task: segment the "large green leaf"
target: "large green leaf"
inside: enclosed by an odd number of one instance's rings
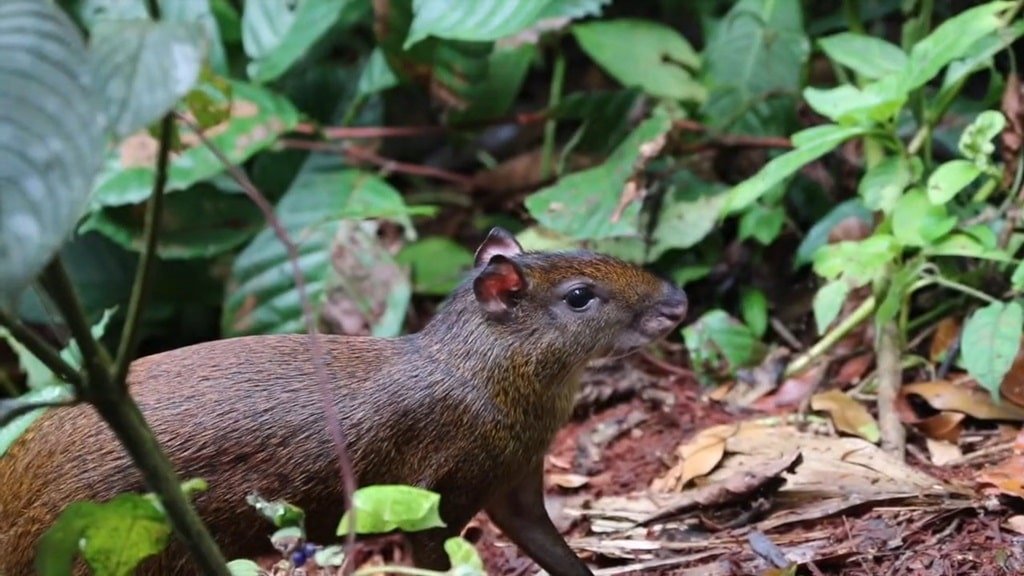
[[[348,21],[355,19],[366,11],[369,3],[364,0],[295,0],[290,2],[282,1],[249,2],[245,4],[242,22],[242,37],[244,50],[252,60],[248,66],[248,74],[255,82],[267,82],[280,76],[305,54],[318,40],[340,20]]]
[[[446,39],[474,41],[493,41],[516,33],[533,25],[541,18],[562,10],[558,5],[565,4],[578,5],[580,0],[475,0],[471,2],[452,2],[448,0],[413,0],[414,18],[404,45],[406,49],[429,36]]]
[[[727,210],[733,214],[746,208],[775,186],[796,172],[805,165],[826,154],[846,140],[864,133],[868,129],[857,126],[849,127],[827,124],[806,129],[793,135],[791,139],[796,148],[777,157],[766,164],[757,174],[731,189]]]
[[[705,238],[717,225],[721,211],[728,199],[724,186],[719,183],[704,181],[688,170],[677,173],[673,180],[672,187],[666,195],[658,220],[652,235],[651,259],[657,259],[665,252],[674,248],[685,249],[695,245]]]
[[[238,164],[275,142],[278,135],[295,127],[300,116],[288,100],[266,89],[251,84],[231,80],[230,84],[231,116],[229,120],[206,131],[209,139],[224,152],[232,163]],[[92,199],[93,208],[140,203],[147,199],[151,193],[155,171],[152,136],[145,134],[138,134],[121,143],[120,150],[108,158],[106,166],[97,183]],[[225,170],[224,166],[210,150],[184,129],[182,139],[191,146],[172,158],[168,171],[167,191],[172,192],[188,188]],[[228,97],[222,94],[211,94],[214,100]]]
[[[0,305],[4,305],[36,276],[59,249],[85,208],[93,181],[102,163],[105,117],[91,86],[84,43],[77,29],[56,4],[34,0],[7,0],[0,4],[0,92]]]
[[[464,247],[443,236],[435,236],[422,239],[406,246],[397,255],[395,261],[410,268],[415,293],[439,296],[445,296],[452,292],[462,279],[466,271],[473,267],[473,254]]]
[[[161,215],[160,232],[157,242],[157,254],[164,259],[212,257],[239,246],[261,230],[265,223],[260,211],[245,195],[223,192],[207,184],[200,184],[189,189],[167,197]],[[140,253],[145,245],[144,220],[137,206],[107,207],[92,213],[81,228],[82,232],[93,230],[98,231],[125,248]]]
[[[895,205],[892,215],[892,227],[893,233],[897,240],[905,246],[921,247],[933,243],[947,234],[956,226],[957,218],[948,214],[945,205],[931,203],[925,193],[919,189],[911,189],[901,197]]]
[[[866,172],[858,185],[858,194],[863,198],[865,206],[873,210],[880,210],[887,214],[891,212],[905,189],[919,176],[922,169],[920,160],[916,157],[909,159],[901,155],[894,155],[886,157]]]
[[[900,252],[900,247],[893,236],[878,233],[860,241],[844,241],[823,246],[816,253],[813,266],[816,273],[829,281],[842,277],[847,280],[852,288],[864,285],[884,275],[888,267]]]
[[[477,122],[504,115],[515,101],[537,50],[533,45],[525,44],[509,49],[496,49],[488,58],[486,76],[479,82],[475,83],[465,95],[469,104],[466,109],[452,112],[448,121],[456,125],[463,122]]]
[[[90,41],[90,62],[96,85],[101,88],[112,130],[119,139],[151,124],[173,107],[175,103],[189,91],[197,79],[203,59],[203,34],[199,26],[171,21],[134,20],[130,21],[104,20],[95,25]]]
[[[793,104],[777,98],[780,94],[795,93],[802,87],[802,71],[810,51],[810,43],[804,31],[801,3],[797,0],[742,0],[733,5],[710,36],[704,54],[705,77],[710,92],[702,111],[705,121],[716,128],[735,126],[737,131],[756,133],[782,133],[787,127],[780,122],[786,118],[785,109]]]
[[[827,244],[830,233],[836,225],[848,218],[856,218],[868,225],[872,222],[873,215],[858,198],[853,198],[837,205],[809,229],[797,250],[794,265],[798,267],[811,262],[819,248]]]
[[[551,117],[561,120],[577,120],[582,122],[581,131],[577,138],[577,150],[590,152],[603,155],[610,153],[629,133],[631,112],[635,110],[642,96],[641,91],[634,89],[621,89],[623,90],[577,92],[566,95],[556,107],[550,111]]]
[[[691,74],[700,67],[700,58],[683,36],[672,28],[649,20],[628,19],[595,21],[573,26],[572,31],[582,49],[608,73],[626,87],[639,87],[649,94],[660,97],[701,102],[706,96],[705,89]]]
[[[927,185],[928,198],[935,204],[945,204],[954,198],[958,193],[972,182],[981,174],[981,170],[971,161],[960,159],[954,159],[939,165],[929,177]]]
[[[819,39],[819,44],[826,54],[834,61],[846,66],[865,78],[870,79],[876,79],[892,73],[900,71],[907,61],[907,55],[898,47],[880,38],[849,32],[843,32]]]
[[[874,82],[861,89],[852,85],[846,84],[827,89],[808,87],[804,89],[803,95],[808,105],[817,112],[841,124],[869,124],[873,122],[883,122],[893,117],[905,103],[908,93],[903,89],[898,76],[890,76],[880,81]]]
[[[380,178],[360,171],[340,168],[335,158],[317,155],[311,157],[276,208],[276,214],[298,250],[300,270],[305,278],[308,294],[321,320],[334,324],[339,331],[345,331],[341,308],[356,316],[355,321],[369,320],[373,334],[390,336],[398,333],[411,290],[407,276],[366,228],[353,221],[362,218],[382,218],[396,221],[411,230],[408,216],[425,210],[406,206],[399,193]],[[301,305],[287,251],[270,228],[262,231],[236,258],[226,296],[222,326],[224,333],[231,335],[298,332],[304,329]],[[331,308],[330,304],[342,301],[345,305]]]
[[[633,174],[644,149],[662,140],[672,125],[668,115],[657,113],[638,126],[627,139],[622,142],[605,162],[596,167],[566,176],[553,185],[526,197],[525,205],[532,216],[545,227],[575,239],[599,239],[620,236],[635,236],[638,232],[638,219],[640,204],[637,198],[623,206],[622,199],[626,182]]]
[[[964,366],[973,377],[996,398],[998,399],[1000,386],[1004,377],[1011,367],[1021,345],[1022,329],[1024,325],[1024,310],[1018,302],[1012,301],[1007,303],[995,302],[978,310],[969,317],[964,327],[962,339],[962,354]]]
[[[398,529],[410,532],[445,526],[439,511],[440,495],[424,489],[405,485],[373,485],[359,488],[352,497],[355,514],[355,534],[387,533]],[[350,514],[346,511],[338,525],[337,535],[341,536],[349,534]]]

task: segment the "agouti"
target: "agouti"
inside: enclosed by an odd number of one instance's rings
[[[573,553],[552,523],[543,505],[543,457],[556,431],[570,417],[580,371],[593,357],[627,354],[667,334],[683,320],[688,304],[683,290],[638,267],[604,255],[586,252],[526,253],[509,232],[495,228],[478,249],[470,277],[453,292],[422,332],[392,339],[323,335],[328,375],[359,484],[410,484],[440,492],[441,515],[448,527],[408,534],[415,564],[425,568],[448,569],[443,540],[458,533],[481,508],[510,539],[553,576],[591,575],[590,569]],[[289,501],[307,510],[307,529],[312,542],[331,542],[342,510],[342,495],[332,443],[325,425],[306,335],[266,335],[213,341],[142,358],[132,364],[128,378],[131,392],[181,476],[206,478],[210,489],[194,497],[197,509],[228,558],[252,557],[267,551],[269,528],[244,501],[249,492]],[[75,500],[105,500],[123,491],[145,491],[143,482],[118,442],[91,408],[85,406],[48,412],[0,460],[0,575],[31,575],[37,542],[64,507]],[[196,574],[196,569],[178,544],[144,564],[137,573],[151,575]]]

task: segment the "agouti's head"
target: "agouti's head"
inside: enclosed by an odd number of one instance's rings
[[[584,359],[606,355],[624,355],[665,336],[682,321],[687,310],[687,300],[684,292],[678,287],[637,266],[609,256],[584,251],[541,253],[525,252],[512,235],[504,229],[495,227],[477,250],[472,281],[472,293],[487,325],[506,337],[520,338],[523,342],[542,350],[547,347],[566,353],[574,359]]]

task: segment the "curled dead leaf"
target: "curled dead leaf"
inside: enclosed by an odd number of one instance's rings
[[[958,441],[963,429],[963,422],[966,418],[966,414],[955,412],[940,412],[939,414],[920,420],[916,425],[927,437],[954,443]]]
[[[982,470],[978,477],[978,483],[992,486],[1000,493],[1021,498],[1024,498],[1024,456],[1014,455],[1000,463]]]
[[[940,411],[960,412],[981,420],[1024,421],[1024,409],[1008,403],[995,404],[987,392],[974,388],[969,388],[966,383],[958,384],[945,380],[939,380],[905,385],[901,390],[901,395],[905,397],[917,396],[933,408]]]
[[[880,437],[880,432],[877,422],[864,406],[839,390],[835,389],[813,395],[811,402],[811,408],[816,411],[828,412],[837,429],[848,434],[859,436],[873,443],[877,443]]]
[[[703,430],[695,436],[688,443],[678,446],[675,453],[680,460],[678,464],[661,477],[656,479],[652,483],[651,488],[656,491],[673,491],[680,490],[688,484],[693,479],[707,474],[714,469],[724,456],[726,440],[738,431],[738,425],[720,425]]]

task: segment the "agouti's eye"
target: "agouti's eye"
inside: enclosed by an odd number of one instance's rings
[[[572,309],[579,310],[584,310],[595,297],[591,288],[586,286],[579,286],[571,289],[564,295],[563,299]]]

